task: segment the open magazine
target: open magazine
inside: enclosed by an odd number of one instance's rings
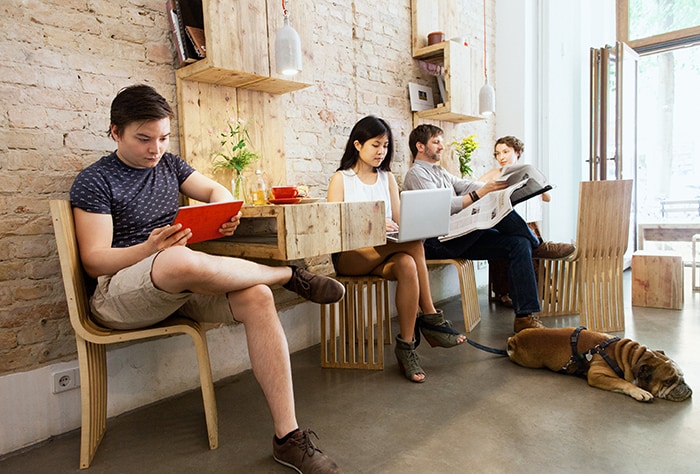
[[[480,229],[488,229],[493,227],[513,210],[513,205],[541,194],[551,189],[550,185],[546,184],[546,179],[542,173],[531,165],[509,165],[504,168],[500,179],[508,182],[509,186],[503,190],[490,192],[474,203],[457,213],[452,215],[450,219],[450,231],[448,235],[439,237],[440,241],[450,240]]]
[[[521,186],[514,190],[510,196],[511,202],[514,205],[553,189],[551,185],[547,184],[547,180],[543,173],[532,165],[526,164],[512,164],[504,167],[502,171],[501,175],[498,179],[507,181],[509,185],[520,184],[524,182]]]

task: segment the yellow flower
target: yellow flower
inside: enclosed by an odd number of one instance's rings
[[[472,171],[471,167],[469,166],[471,159],[471,155],[479,146],[479,144],[476,140],[476,134],[472,134],[459,141],[454,141],[449,145],[455,146],[455,150],[458,156],[460,165],[460,170],[462,177],[471,175]]]

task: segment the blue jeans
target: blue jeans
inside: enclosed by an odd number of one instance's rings
[[[426,259],[439,259],[462,258],[472,260],[508,260],[508,271],[509,293],[513,303],[513,307],[516,315],[524,315],[541,311],[535,274],[532,263],[532,249],[540,245],[540,241],[517,212],[511,212],[493,228],[485,230],[479,230],[451,240],[441,242],[436,238],[427,239],[424,243]]]

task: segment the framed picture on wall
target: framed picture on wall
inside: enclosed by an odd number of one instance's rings
[[[419,111],[434,108],[434,103],[433,92],[430,87],[421,85],[416,83],[409,83],[409,90],[411,106],[411,111]]]

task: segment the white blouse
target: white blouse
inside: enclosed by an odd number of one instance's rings
[[[391,209],[391,202],[389,190],[389,179],[388,172],[383,170],[377,170],[378,178],[374,184],[370,185],[363,183],[357,176],[352,169],[342,170],[344,186],[344,201],[350,202],[367,201],[384,201],[386,214],[387,218],[391,218],[392,214]]]

